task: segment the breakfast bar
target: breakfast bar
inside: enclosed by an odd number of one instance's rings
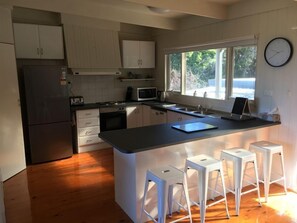
[[[244,121],[235,121],[225,120],[218,118],[206,118],[195,120],[195,122],[208,124],[216,128],[202,131],[196,131],[189,133],[173,128],[173,125],[180,124],[186,124],[194,121],[190,121],[179,123],[171,123],[121,130],[103,132],[99,134],[102,139],[112,145],[114,149],[114,164],[115,186],[115,200],[134,222],[142,222],[146,219],[140,219],[142,197],[143,194],[146,170],[152,168],[169,165],[182,169],[184,166],[186,158],[198,155],[204,153],[219,159],[220,151],[227,148],[238,147],[248,148],[249,144],[255,141],[262,140],[269,140],[269,132],[274,128],[278,128],[280,123],[256,119]],[[151,199],[147,205],[147,207],[153,214],[157,215],[156,199]],[[190,177],[189,185],[194,185],[195,178]],[[197,194],[190,192],[190,196],[197,196]],[[151,193],[157,193],[152,188]],[[191,190],[191,186],[189,186],[189,190]]]

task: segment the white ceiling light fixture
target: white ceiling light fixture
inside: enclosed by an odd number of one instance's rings
[[[153,12],[158,14],[162,14],[170,12],[170,10],[168,9],[159,8],[151,6],[147,6],[148,9]]]

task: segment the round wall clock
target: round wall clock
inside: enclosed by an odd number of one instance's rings
[[[268,64],[274,67],[279,67],[283,66],[289,62],[292,56],[293,52],[293,48],[291,42],[287,39],[282,37],[278,37],[273,39],[272,39],[267,45],[265,49],[264,54],[265,59]]]

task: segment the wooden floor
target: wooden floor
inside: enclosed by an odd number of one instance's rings
[[[132,222],[129,218],[114,201],[113,155],[112,148],[103,150],[74,155],[72,158],[48,163],[30,166],[24,171],[8,180],[4,184],[5,202],[7,223],[114,223],[123,223]],[[243,222],[280,222],[284,223],[288,222],[297,222],[297,214],[295,213],[297,209],[297,195],[290,191],[288,195],[284,195],[283,188],[277,185],[271,185],[271,195],[267,204],[263,203],[262,207],[258,207],[255,193],[251,193],[242,197],[242,202],[240,216],[235,216],[234,203],[234,197],[228,194],[228,204],[231,218],[226,220],[224,205],[223,203],[214,206],[207,209],[206,218],[206,222],[234,223]],[[199,209],[193,206],[192,210],[194,222],[199,222]],[[174,214],[173,219],[180,215]],[[172,220],[168,218],[168,222]]]

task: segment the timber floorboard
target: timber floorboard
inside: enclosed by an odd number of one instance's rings
[[[76,154],[71,158],[41,164],[31,165],[25,170],[15,176],[4,182],[4,191],[7,223],[121,223],[128,223],[132,222],[129,218],[114,201],[113,150],[110,148],[86,153]],[[286,223],[297,222],[297,194],[289,190],[288,195],[284,195],[283,188],[276,184],[272,184],[268,203],[264,203],[259,207],[256,200],[256,193],[252,193],[242,196],[240,216],[235,215],[234,195],[228,193],[228,205],[231,218],[226,220],[224,203],[217,204],[207,209],[206,214],[206,222],[234,223],[245,222],[265,223],[272,222],[276,222]],[[199,215],[199,208],[192,206],[193,222],[200,222]],[[168,218],[167,223],[183,215],[175,213],[172,218]],[[263,199],[263,185],[261,185],[261,199]]]

